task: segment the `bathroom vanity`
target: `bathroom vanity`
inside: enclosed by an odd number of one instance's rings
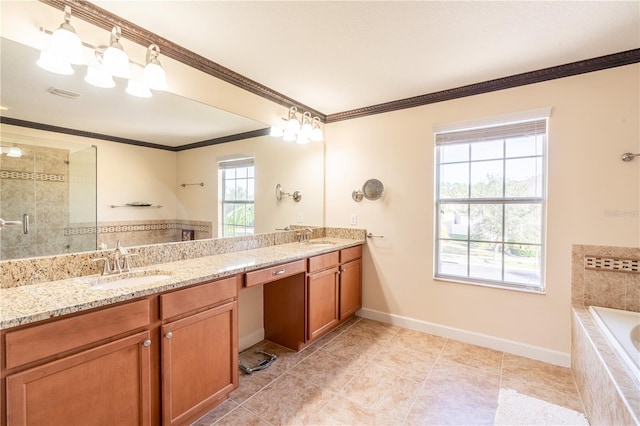
[[[66,306],[42,315],[48,308],[32,309],[32,315],[7,321],[10,312],[4,312],[1,332],[2,425],[55,424],[92,424],[91,419],[110,424],[176,425],[189,424],[226,399],[230,392],[238,387],[238,294],[243,288],[264,285],[264,317],[265,337],[297,351],[315,341],[355,313],[361,306],[361,243],[347,240],[327,246],[289,244],[199,258],[153,266],[172,276],[169,280],[148,286],[102,290],[92,289],[87,277],[3,290],[3,298],[13,298],[13,304],[28,303],[28,297],[46,297],[45,292],[67,293]]]

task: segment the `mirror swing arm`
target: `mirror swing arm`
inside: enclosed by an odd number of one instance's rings
[[[287,196],[292,197],[295,202],[299,202],[301,200],[302,196],[301,192],[299,191],[295,191],[292,193],[288,193],[283,191],[281,184],[277,184],[276,187],[276,198],[279,202],[280,201],[282,200],[283,196]]]

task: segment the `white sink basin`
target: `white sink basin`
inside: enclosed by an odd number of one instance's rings
[[[168,279],[172,277],[171,273],[161,272],[148,272],[144,273],[132,275],[130,274],[125,274],[121,277],[117,276],[103,277],[98,278],[89,288],[99,290],[106,290],[137,286],[148,285]]]

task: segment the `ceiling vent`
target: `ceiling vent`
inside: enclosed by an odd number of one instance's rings
[[[62,89],[53,87],[48,88],[48,93],[70,99],[76,99],[82,96],[82,94]]]

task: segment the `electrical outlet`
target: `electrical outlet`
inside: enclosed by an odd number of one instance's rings
[[[355,213],[351,213],[350,218],[350,224],[353,225],[357,225],[357,214]]]
[[[302,212],[298,212],[297,215],[297,223],[303,223],[303,214]]]

